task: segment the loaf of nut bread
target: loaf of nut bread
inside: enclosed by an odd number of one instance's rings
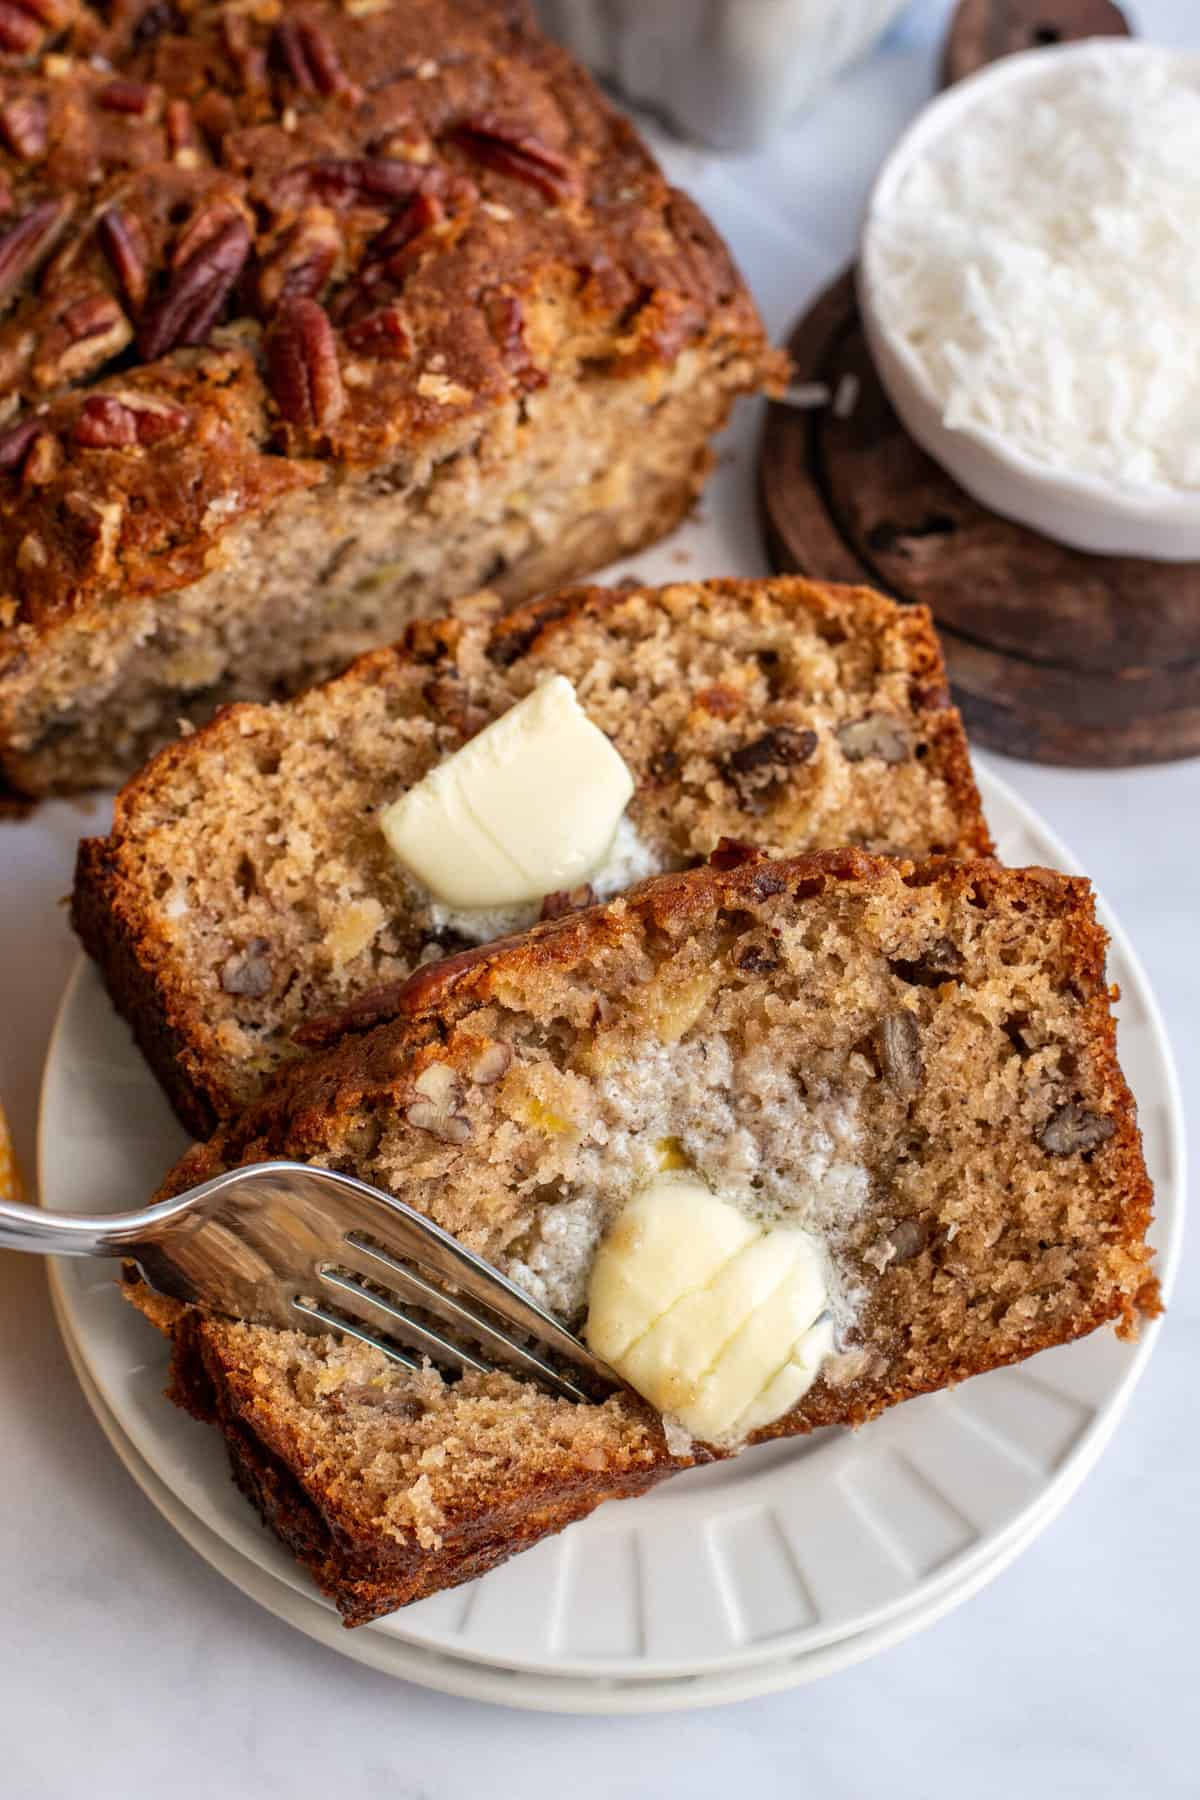
[[[112,835],[82,843],[73,905],[75,925],[185,1122],[199,1136],[256,1095],[322,1016],[339,1011],[466,941],[409,882],[379,831],[379,811],[553,670],[573,680],[583,707],[620,750],[636,782],[628,813],[629,877],[699,862],[726,836],[782,852],[849,843],[885,853],[978,855],[990,849],[958,714],[949,704],[940,652],[927,613],[867,592],[786,579],[684,583],[662,589],[566,591],[502,618],[494,599],[480,599],[448,621],[416,627],[400,648],[371,654],[334,682],[283,705],[238,707],[164,751],[119,797]],[[531,915],[497,923],[500,930],[534,921]]]
[[[0,782],[19,795],[115,784],[185,720],[199,722],[225,700],[293,692],[486,581],[515,601],[594,568],[670,529],[699,491],[709,462],[708,442],[737,395],[777,378],[781,367],[724,246],[693,203],[669,187],[637,135],[563,52],[538,35],[526,0],[268,0],[262,5],[18,0],[0,18]]]
[[[629,1196],[670,1156],[753,1217],[802,1224],[827,1247],[837,1340],[808,1394],[759,1438],[867,1421],[885,1407],[1113,1323],[1125,1334],[1158,1305],[1145,1234],[1152,1204],[1132,1099],[1117,1062],[1101,931],[1086,881],[986,862],[908,864],[848,850],[664,876],[626,897],[418,972],[393,1020],[286,1071],[267,1097],[183,1159],[161,1191],[165,1196],[237,1164],[285,1155],[352,1172],[400,1195],[509,1273],[572,1324],[582,1320],[595,1245]],[[628,1391],[595,1406],[555,1400],[506,1375],[408,1374],[363,1345],[203,1317],[131,1285],[127,1291],[174,1339],[174,1397],[225,1433],[237,1482],[353,1624],[482,1572],[612,1497],[635,1493],[714,1450],[667,1440],[660,1417]]]

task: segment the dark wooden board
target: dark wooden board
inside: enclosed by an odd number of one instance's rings
[[[907,601],[927,603],[936,617],[957,699],[975,740],[1011,754],[1063,764],[1109,766],[1166,760],[1200,753],[1200,565],[1086,555],[993,514],[969,496],[906,435],[874,373],[862,331],[850,273],[812,303],[789,342],[798,384],[817,383],[855,397],[844,418],[830,405],[805,411],[776,403],[769,408],[760,461],[760,488],[769,550],[775,566],[825,578],[869,583]],[[1116,11],[1083,0],[990,6],[964,0],[948,40],[959,74],[1029,30],[1034,15],[1061,40],[1098,29],[1097,15]],[[983,31],[985,11],[996,30]]]
[[[941,71],[944,85],[949,85],[1005,55],[1024,50],[1075,41],[1089,37],[1129,35],[1131,30],[1120,8],[1108,0],[961,0],[946,38]]]

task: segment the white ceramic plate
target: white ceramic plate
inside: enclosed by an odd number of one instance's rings
[[[1106,1332],[940,1394],[908,1402],[859,1433],[827,1432],[806,1441],[760,1447],[732,1463],[684,1474],[633,1504],[610,1506],[471,1585],[444,1593],[366,1628],[382,1639],[429,1653],[553,1677],[595,1677],[624,1683],[708,1677],[807,1655],[947,1601],[1009,1555],[1094,1462],[1156,1340],[1154,1324],[1131,1347]],[[89,966],[80,965],[67,989],[47,1064],[41,1114],[41,1194],[45,1205],[78,1212],[141,1204],[183,1143],[182,1135]],[[158,1480],[222,1543],[308,1600],[314,1590],[231,1487],[220,1440],[162,1401],[166,1350],[97,1265],[66,1262],[54,1271],[57,1298],[88,1373],[118,1427]],[[1113,941],[1109,973],[1121,984],[1120,1053],[1138,1101],[1158,1210],[1153,1235],[1167,1287],[1179,1252],[1184,1174],[1181,1111],[1174,1072],[1152,995],[1123,935],[1106,914]],[[980,771],[984,801],[1003,860],[1071,866],[1072,860],[1029,809],[985,769]]]
[[[333,1650],[381,1672],[441,1692],[523,1709],[559,1713],[625,1714],[675,1711],[732,1702],[799,1686],[845,1669],[897,1644],[946,1615],[990,1581],[1045,1528],[1069,1498],[1076,1482],[1058,1484],[1002,1552],[931,1601],[912,1606],[889,1622],[806,1653],[773,1657],[748,1667],[709,1675],[626,1680],[609,1676],[537,1675],[411,1646],[370,1628],[347,1632],[330,1606],[295,1589],[228,1545],[191,1513],[140,1457],[100,1397],[55,1290],[54,1304],[63,1337],[86,1399],[122,1463],[146,1495],[195,1552],[242,1591],[280,1619]],[[1087,1470],[1081,1463],[1075,1471],[1079,1480]],[[1115,1428],[1118,1410],[1108,1416]]]

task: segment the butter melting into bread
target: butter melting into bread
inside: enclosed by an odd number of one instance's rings
[[[737,395],[778,379],[782,368],[723,244],[695,205],[668,185],[634,130],[566,54],[539,34],[525,0],[307,0],[303,3],[25,0],[5,6],[0,58],[0,785],[21,796],[116,784],[157,745],[232,698],[268,699],[326,676],[450,600],[489,582],[513,602],[585,573],[670,530],[700,491],[711,460],[708,445]]]
[[[701,861],[726,836],[784,853],[848,843],[885,853],[978,855],[990,849],[958,713],[949,703],[941,657],[928,614],[864,591],[783,578],[760,582],[718,581],[630,591],[569,590],[502,617],[494,599],[473,603],[452,620],[414,627],[403,646],[364,657],[343,676],[287,704],[238,707],[165,751],[119,796],[112,834],[80,845],[73,921],[185,1123],[199,1135],[258,1095],[276,1069],[301,1053],[295,1032],[471,940],[499,936],[573,902],[561,891],[524,909],[465,914],[435,905],[395,857],[384,830],[399,798],[550,675],[568,677],[590,722],[608,736],[629,770],[635,789],[596,893],[603,898],[644,876]],[[520,771],[518,808],[537,815],[560,752],[551,746],[541,775]]]
[[[759,1397],[741,1416],[749,1441],[865,1421],[887,1406],[1113,1323],[1125,1334],[1158,1303],[1145,1237],[1151,1201],[1132,1099],[1116,1061],[1102,934],[1086,882],[1041,870],[1006,870],[989,861],[904,863],[846,850],[667,875],[626,896],[419,971],[391,1001],[393,1018],[285,1071],[268,1095],[181,1161],[164,1194],[241,1163],[283,1155],[351,1171],[403,1196],[585,1330],[598,1249],[625,1251],[619,1222],[666,1170],[714,1195],[760,1236],[797,1227],[820,1255],[820,1297],[803,1297],[811,1365],[795,1404],[757,1428]],[[701,1441],[629,1391],[594,1406],[554,1400],[500,1373],[446,1382],[433,1370],[409,1375],[361,1345],[201,1317],[130,1285],[129,1293],[174,1339],[174,1396],[224,1433],[237,1482],[353,1625],[475,1575],[596,1507],[735,1446]]]

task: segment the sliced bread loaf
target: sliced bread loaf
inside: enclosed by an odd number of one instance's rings
[[[1036,869],[1009,871],[991,862],[906,864],[847,850],[666,876],[625,897],[419,973],[391,1021],[286,1071],[268,1096],[182,1160],[162,1191],[169,1194],[231,1166],[282,1154],[354,1172],[403,1196],[578,1324],[598,1243],[626,1202],[666,1161],[689,1169],[751,1219],[802,1225],[824,1246],[836,1342],[803,1400],[756,1438],[862,1422],[895,1403],[1115,1322],[1125,1334],[1158,1303],[1145,1238],[1151,1201],[1132,1098],[1118,1066],[1100,930],[1087,883]],[[433,1370],[411,1376],[362,1345],[203,1317],[158,1299],[134,1282],[128,1292],[175,1340],[175,1398],[224,1431],[238,1482],[353,1624],[472,1576],[594,1508],[721,1451],[666,1434],[660,1415],[630,1393],[587,1407],[552,1399],[501,1373],[445,1383]],[[436,1063],[445,1119],[432,1117],[423,1074]]]
[[[345,675],[286,704],[237,706],[160,754],[119,796],[112,834],[80,845],[73,922],[186,1124],[199,1135],[256,1097],[279,1066],[299,1054],[295,1029],[467,942],[405,875],[380,832],[378,813],[553,670],[570,678],[589,717],[614,741],[636,783],[613,885],[698,862],[727,836],[785,853],[846,843],[885,853],[984,855],[990,848],[957,711],[950,707],[941,657],[928,614],[868,592],[784,578],[630,590],[571,589],[504,616],[492,596],[464,606],[450,620],[416,627],[399,647],[362,657]],[[536,920],[537,905],[528,916],[492,921],[489,935]]]

